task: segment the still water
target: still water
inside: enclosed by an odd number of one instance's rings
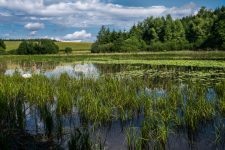
[[[147,97],[151,97],[154,99],[159,99],[168,96],[167,89],[162,86],[157,86],[169,80],[179,81],[182,80],[180,87],[184,92],[187,85],[185,83],[185,79],[204,80],[205,84],[201,86],[208,86],[208,90],[205,94],[208,101],[212,101],[218,98],[213,86],[215,83],[225,79],[225,73],[223,69],[198,68],[176,67],[157,66],[145,65],[120,65],[88,64],[74,64],[46,63],[38,62],[36,63],[17,63],[19,64],[9,63],[1,64],[0,69],[0,73],[7,76],[11,76],[16,73],[17,73],[26,78],[30,78],[34,75],[40,74],[50,78],[58,78],[65,73],[71,77],[76,79],[83,78],[97,79],[105,75],[125,76],[127,77],[131,76],[144,78],[153,78],[151,87],[147,87],[140,92],[144,92]],[[132,127],[140,135],[140,129],[145,118],[142,113],[132,118],[122,122],[119,120],[112,120],[110,124],[103,125],[96,128],[91,124],[85,125],[86,131],[80,131],[82,130],[85,123],[79,114],[79,110],[74,106],[71,115],[57,115],[56,112],[58,102],[57,97],[54,97],[53,103],[47,105],[47,109],[51,116],[53,121],[53,136],[52,141],[59,146],[60,149],[68,149],[68,143],[71,139],[71,133],[78,131],[84,134],[87,132],[88,138],[96,145],[96,149],[123,150],[128,149],[127,141],[127,128]],[[224,143],[217,145],[215,141],[216,138],[214,126],[219,122],[225,123],[224,118],[220,117],[205,125],[194,134],[185,130],[172,132],[168,135],[168,141],[166,145],[166,149],[171,149],[176,150],[181,149],[185,150],[192,149],[202,149],[206,150],[217,149],[224,149]],[[46,139],[46,126],[41,115],[41,112],[37,106],[27,102],[23,104],[25,111],[25,129],[27,133],[34,136],[41,135],[42,139]],[[55,125],[59,125],[59,121],[62,131],[63,132],[57,131],[60,129]],[[28,149],[32,149],[30,146]]]

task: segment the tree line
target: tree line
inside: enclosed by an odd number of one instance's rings
[[[6,45],[4,41],[5,40],[0,39],[0,54],[12,54],[25,55],[42,54],[56,54],[60,52],[58,51],[63,51],[67,54],[71,54],[73,50],[71,47],[67,47],[63,50],[59,50],[59,46],[56,44],[56,40],[46,39],[39,39],[23,40],[19,42],[21,42],[19,46],[16,50],[11,50],[6,52]],[[6,40],[9,41],[15,41],[13,40]]]
[[[225,6],[222,7],[212,10],[207,9],[204,7],[201,8],[196,15],[189,16],[178,19],[173,19],[170,14],[165,17],[150,17],[144,20],[144,21],[132,26],[129,31],[111,31],[108,27],[102,26],[97,36],[97,40],[95,42],[92,46],[91,51],[95,53],[102,52],[115,52],[138,51],[155,51],[178,50],[225,50]]]
[[[16,49],[17,54],[25,55],[29,54],[33,55],[31,54],[55,54],[59,52],[59,48],[55,43],[53,40],[45,39],[40,39],[42,40],[34,41],[28,41],[26,40],[21,42],[17,50]]]
[[[19,46],[15,51],[9,52],[9,54],[17,54],[21,55],[44,54],[55,54],[59,52],[59,48],[58,45],[56,45],[54,40],[46,39],[35,39],[37,40],[32,39],[30,40],[22,40]],[[6,45],[4,41],[5,40],[0,39],[0,54],[7,54],[6,51]]]

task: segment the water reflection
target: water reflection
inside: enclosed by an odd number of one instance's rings
[[[100,73],[96,66],[93,64],[75,64],[77,65],[72,65],[56,66],[55,69],[51,70],[46,70],[46,72],[43,68],[43,70],[35,68],[36,69],[32,68],[27,70],[23,70],[22,68],[11,69],[7,69],[4,74],[6,75],[10,75],[10,76],[16,73],[18,73],[25,78],[28,78],[35,74],[41,74],[45,75],[45,76],[50,78],[51,77],[60,77],[61,74],[66,73],[71,77],[78,78],[82,77],[89,78],[98,78],[100,75]]]
[[[70,76],[73,77],[78,78],[82,76],[88,78],[98,78],[100,74],[99,71],[95,65],[91,64],[79,64],[72,66],[73,65],[61,66],[57,66],[54,70],[48,71],[47,71],[43,74],[48,77],[59,77],[61,74],[66,73]]]
[[[10,62],[0,62],[0,74],[11,75],[18,73],[23,77],[28,78],[35,74],[42,74],[48,77],[59,77],[62,73],[66,73],[70,76],[76,78],[83,76],[87,78],[97,78],[101,75],[108,74],[112,74],[125,76],[129,75],[130,76],[139,77],[143,76],[145,78],[150,78],[154,76],[155,80],[151,82],[157,83],[162,81],[162,77],[164,82],[166,80],[183,79],[181,80],[192,79],[197,79],[201,78],[201,80],[205,80],[212,79],[214,83],[218,79],[225,78],[225,73],[224,69],[214,68],[202,68],[188,67],[166,66],[158,66],[142,64],[83,64],[78,64],[58,62],[59,63],[53,62],[16,62],[18,63]]]

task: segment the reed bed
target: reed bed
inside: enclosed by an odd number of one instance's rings
[[[59,78],[50,78],[40,75],[35,75],[30,78],[26,79],[17,74],[10,76],[0,75],[0,126],[2,130],[0,136],[0,143],[6,139],[1,136],[14,130],[26,130],[27,118],[35,110],[35,114],[36,122],[33,128],[39,129],[43,128],[46,138],[51,139],[57,136],[63,135],[66,129],[64,120],[66,116],[70,116],[71,123],[76,115],[79,118],[80,126],[85,125],[85,128],[73,130],[74,134],[71,135],[68,147],[70,148],[77,147],[91,149],[93,143],[89,137],[90,127],[94,130],[99,127],[106,126],[110,126],[112,122],[119,121],[125,124],[126,141],[127,149],[169,149],[169,144],[168,140],[171,136],[181,132],[196,135],[205,125],[218,124],[212,128],[215,133],[215,141],[222,141],[224,134],[219,132],[218,127],[224,127],[225,107],[225,80],[212,87],[217,95],[210,100],[207,96],[208,87],[202,85],[201,81],[197,82],[187,81],[185,83],[169,81],[165,81],[161,86],[155,86],[154,79],[148,79],[127,77],[103,76],[97,79],[80,78],[78,79],[73,78],[66,74],[62,74]],[[126,121],[133,120],[139,117],[142,117],[141,125],[135,127],[134,124],[126,125]],[[37,126],[41,122],[43,126]],[[103,149],[101,145],[99,149]],[[218,119],[223,121],[218,122]],[[219,142],[220,144],[225,142]]]

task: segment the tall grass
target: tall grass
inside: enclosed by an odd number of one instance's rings
[[[36,125],[42,123],[46,136],[51,140],[55,135],[58,138],[64,134],[64,126],[63,117],[78,115],[81,120],[86,120],[86,126],[87,130],[84,131],[79,129],[70,137],[69,148],[79,147],[88,149],[91,147],[88,128],[94,127],[95,128],[110,125],[115,121],[122,121],[126,126],[126,121],[133,120],[141,116],[143,119],[140,127],[136,128],[127,128],[126,133],[128,149],[167,149],[169,145],[168,138],[179,130],[193,134],[198,133],[198,130],[218,118],[224,117],[224,89],[225,91],[224,82],[219,83],[215,87],[217,95],[212,101],[207,98],[207,87],[203,87],[201,82],[196,82],[190,81],[183,83],[168,81],[159,81],[162,83],[156,87],[152,79],[143,80],[143,78],[119,77],[111,76],[104,76],[97,79],[90,79],[84,78],[76,79],[71,77],[66,74],[62,74],[59,78],[50,78],[40,75],[35,75],[31,78],[25,79],[16,74],[12,76],[6,76],[0,75],[0,127],[6,132],[16,129],[22,130],[26,130],[27,111],[25,105],[36,109],[36,117],[40,118],[40,122],[37,121]],[[79,112],[74,114],[74,108]],[[215,132],[218,138],[221,134]],[[1,131],[0,136],[4,133]]]

